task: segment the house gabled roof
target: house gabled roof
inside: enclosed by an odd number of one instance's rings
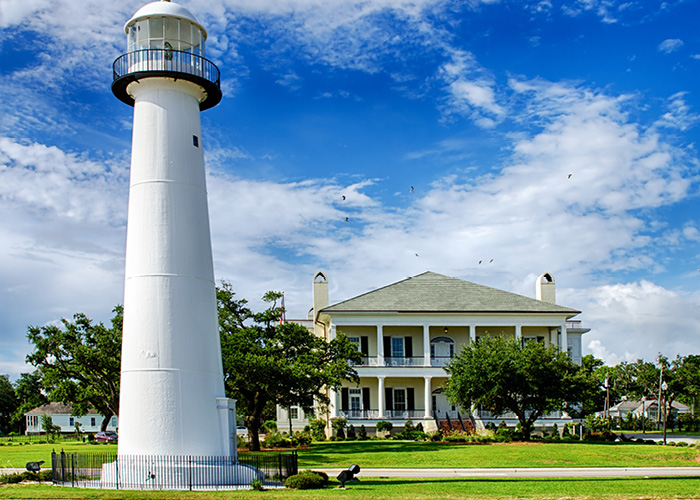
[[[565,314],[570,317],[580,313],[580,311],[523,296],[432,272],[425,272],[322,309],[323,313],[352,312],[361,312],[476,313],[552,313]]]
[[[65,404],[58,402],[49,402],[32,409],[25,413],[25,415],[32,415],[36,414],[40,415],[45,413],[49,415],[72,415],[72,404]],[[94,408],[90,407],[88,410],[88,415],[93,415],[91,414],[100,415]]]

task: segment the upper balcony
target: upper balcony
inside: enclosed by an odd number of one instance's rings
[[[424,362],[425,358],[422,356],[401,357],[397,356],[389,357],[384,357],[383,360],[376,356],[364,356],[361,362],[355,365],[358,367],[421,367],[426,366]],[[447,356],[431,356],[430,361],[430,367],[445,367],[453,357]]]
[[[113,77],[112,90],[115,96],[123,102],[132,106],[134,105],[134,98],[128,93],[127,89],[130,84],[145,78],[170,78],[178,80],[187,80],[200,86],[204,92],[204,97],[200,102],[200,110],[207,110],[220,102],[222,97],[220,86],[220,71],[214,63],[203,57],[192,52],[176,50],[168,48],[152,48],[133,51],[122,55],[116,59],[113,65]]]

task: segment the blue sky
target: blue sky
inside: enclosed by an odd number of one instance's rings
[[[311,279],[319,268],[328,273],[332,303],[428,270],[532,296],[536,277],[546,271],[555,275],[558,303],[584,311],[579,317],[592,331],[584,337],[584,351],[613,362],[700,352],[700,230],[698,192],[700,37],[697,30],[700,2],[676,2],[596,0],[565,1],[299,0],[182,0],[209,32],[206,55],[221,68],[224,100],[202,116],[216,277],[230,281],[239,294],[257,307],[265,290],[284,290],[290,317],[304,317],[311,304]],[[123,267],[132,110],[111,95],[111,63],[126,50],[122,25],[144,2],[11,0],[0,3],[0,371],[15,377],[26,368],[26,326],[48,324],[79,311],[104,322],[123,297]]]

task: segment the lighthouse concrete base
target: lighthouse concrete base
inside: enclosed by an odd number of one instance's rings
[[[264,481],[264,473],[252,466],[235,463],[231,457],[139,456],[120,457],[114,462],[103,464],[100,484],[100,488],[136,490],[176,490],[217,489],[232,486],[248,486],[255,480]]]

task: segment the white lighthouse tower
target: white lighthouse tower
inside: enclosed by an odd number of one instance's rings
[[[134,107],[132,152],[127,233],[118,457],[211,456],[235,458],[235,403],[225,397],[217,315],[200,118],[200,111],[214,107],[221,99],[218,67],[205,58],[206,31],[186,8],[164,0],[150,3],[141,8],[124,26],[128,41],[128,51],[115,61],[112,91],[118,99]]]

